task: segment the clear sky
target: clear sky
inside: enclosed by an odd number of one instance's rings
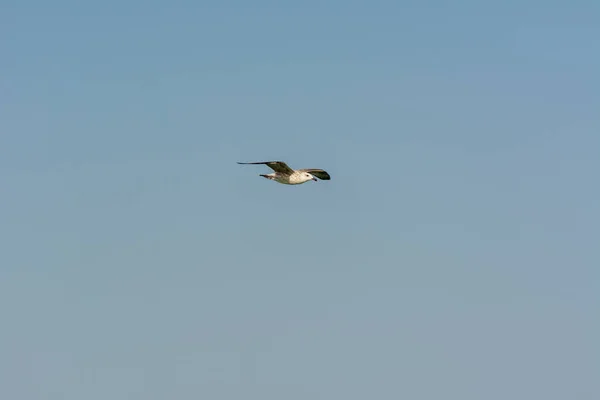
[[[0,8],[0,398],[14,400],[330,399],[493,400],[596,400],[600,398],[600,3],[596,1],[295,1],[1,1]],[[259,177],[268,167],[236,165],[237,161],[285,160],[295,168],[315,167],[329,170],[333,180],[286,187]]]

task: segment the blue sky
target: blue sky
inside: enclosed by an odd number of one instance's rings
[[[97,1],[1,1],[0,148],[0,267],[0,397],[29,400],[226,399],[386,398],[485,400],[526,399],[596,399],[600,397],[600,250],[599,162],[600,136],[600,4],[593,1],[474,2],[304,1],[296,4],[272,1]],[[292,166],[328,169],[334,179],[291,188],[258,177],[267,167],[237,165],[235,161],[285,160]]]

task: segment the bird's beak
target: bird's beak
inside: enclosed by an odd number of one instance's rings
[[[316,178],[312,178],[312,180],[316,182],[318,180]]]

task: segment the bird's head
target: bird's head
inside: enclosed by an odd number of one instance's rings
[[[305,182],[310,180],[317,181],[317,180],[312,174],[305,172],[302,175],[302,176]]]

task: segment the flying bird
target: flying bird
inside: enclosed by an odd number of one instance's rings
[[[285,163],[281,161],[266,161],[262,162],[247,162],[249,163],[238,162],[238,164],[247,165],[258,165],[262,164],[266,165],[276,172],[269,174],[259,174],[264,178],[275,181],[282,184],[295,185],[302,184],[312,180],[317,182],[317,178],[324,180],[330,180],[331,178],[327,172],[321,169],[300,169],[296,170],[292,169]]]

